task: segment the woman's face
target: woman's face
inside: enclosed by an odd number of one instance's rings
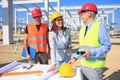
[[[57,25],[60,30],[63,25],[64,23],[62,15],[61,17],[58,17],[55,21],[56,25],[56,27]]]

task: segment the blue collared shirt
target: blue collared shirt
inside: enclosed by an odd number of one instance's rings
[[[108,34],[107,29],[102,23],[100,26],[99,32],[99,36],[98,34],[99,38],[99,42],[101,43],[101,46],[96,48],[88,46],[90,47],[87,46],[81,48],[85,49],[89,49],[91,52],[91,56],[96,56],[96,57],[104,55],[104,54],[108,53],[109,49],[110,51],[111,45]],[[88,27],[87,32],[89,30],[91,26],[95,21],[93,21],[87,25]],[[79,55],[75,55],[76,58],[79,58],[81,56]],[[86,34],[87,34],[87,33],[86,32]]]

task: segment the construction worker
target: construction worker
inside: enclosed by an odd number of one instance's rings
[[[69,62],[70,58],[71,58],[70,55],[71,57],[70,53],[68,53],[71,48],[71,41],[70,32],[70,28],[68,28],[64,27],[64,24],[63,17],[60,13],[56,12],[55,12],[50,16],[50,20],[52,24],[51,32],[50,30],[49,35],[49,42],[50,46],[51,60],[51,66],[49,70],[48,69],[48,73],[50,71],[54,71],[56,67],[60,66],[63,62]]]
[[[106,56],[111,47],[111,44],[109,38],[108,33],[106,28],[101,22],[95,21],[95,17],[98,12],[97,7],[95,4],[91,3],[87,3],[82,6],[82,7],[78,12],[79,16],[80,14],[80,19],[83,21],[84,25],[80,30],[79,37],[79,46],[80,44],[79,51],[80,51],[85,54],[78,54],[76,53],[74,57],[68,62],[71,64],[73,64],[80,56],[81,70],[84,76],[84,80],[103,80],[103,68],[105,64]]]
[[[47,51],[47,49],[49,53],[48,35],[48,30],[49,32],[48,25],[44,23],[41,23],[42,15],[42,13],[40,9],[38,8],[34,8],[32,11],[32,17],[34,20],[34,22],[32,23],[27,24],[25,32],[26,33],[24,39],[24,45],[26,53],[26,58],[29,60],[31,60],[31,56],[29,51],[28,48],[29,47],[31,47],[35,49],[36,51],[34,60],[36,64],[37,63],[40,62],[40,64],[48,64],[48,60]],[[48,44],[48,49],[47,47]]]

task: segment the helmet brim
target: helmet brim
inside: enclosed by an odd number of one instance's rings
[[[42,16],[41,14],[32,16],[34,18],[39,16],[43,17]]]
[[[81,14],[81,10],[80,10],[76,13],[80,15]]]

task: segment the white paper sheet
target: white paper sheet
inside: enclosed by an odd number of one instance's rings
[[[0,80],[27,80],[25,79],[30,80],[83,80],[82,77],[80,67],[75,67],[75,76],[73,77],[60,77],[58,73],[53,74],[55,73],[51,72],[49,73],[45,72],[49,69],[50,65],[42,65],[40,64],[38,65],[39,64],[35,65],[30,69],[30,71],[37,70],[42,70],[43,71],[42,76],[37,76],[36,74],[24,75],[9,76],[6,76],[0,77]],[[19,65],[18,67],[20,68],[13,71],[17,72],[15,71],[20,72],[18,71],[22,71],[26,70],[21,67],[24,65]]]
[[[21,64],[16,61],[15,61],[11,63],[10,63],[7,65],[1,68],[0,69],[0,73],[5,73],[13,69],[19,65],[19,64]]]

